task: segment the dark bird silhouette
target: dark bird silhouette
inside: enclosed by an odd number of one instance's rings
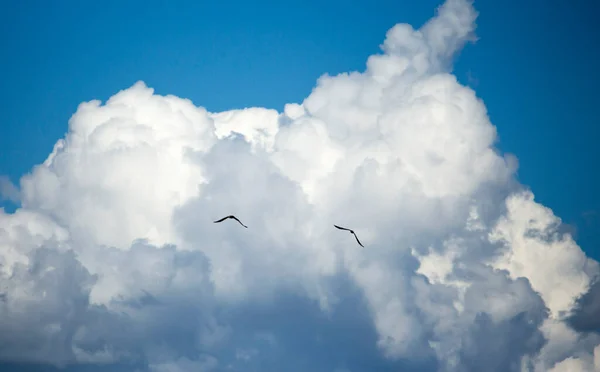
[[[341,230],[345,230],[348,231],[353,234],[358,243],[361,247],[364,247],[359,240],[357,236],[353,230],[346,228],[338,226],[334,224],[335,227]]]
[[[239,223],[246,228],[249,228],[241,222],[238,218],[233,215],[229,215],[229,216],[224,217],[216,221],[213,222],[215,223],[219,223],[227,219],[234,219]]]

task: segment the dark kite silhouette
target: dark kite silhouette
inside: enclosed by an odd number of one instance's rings
[[[238,218],[233,215],[229,215],[229,216],[224,217],[216,221],[213,222],[215,223],[219,223],[227,219],[234,219],[238,222],[243,226],[246,228],[249,228],[241,222]]]
[[[360,246],[363,247],[364,247],[361,243],[353,230],[346,228],[338,226],[334,224],[335,227],[341,230],[345,230],[351,232],[355,237],[355,238]]]

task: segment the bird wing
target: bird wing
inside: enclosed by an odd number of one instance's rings
[[[223,221],[231,217],[232,216],[227,216],[225,217],[224,217],[218,220],[214,221],[214,223],[218,223]]]
[[[341,230],[351,231],[353,231],[347,228],[341,227],[334,224],[335,227]]]
[[[364,247],[360,241],[359,240],[357,236],[354,232],[352,232],[355,237],[355,238],[360,246],[363,247]]]
[[[248,227],[242,223],[237,217],[233,216],[231,217],[236,220],[238,222],[243,226],[246,228]]]

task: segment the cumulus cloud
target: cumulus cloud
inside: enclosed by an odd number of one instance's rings
[[[105,101],[83,102],[69,121],[68,134],[59,140],[45,162],[34,167],[20,182],[20,208],[13,215],[0,210],[0,359],[7,363],[33,363],[142,371],[300,370],[329,371],[483,371],[593,370],[600,367],[600,335],[572,326],[584,296],[593,310],[598,296],[591,283],[600,273],[599,263],[587,257],[551,210],[535,201],[533,192],[515,181],[516,157],[495,150],[496,130],[488,118],[484,103],[450,73],[452,60],[466,43],[475,39],[476,11],[468,0],[447,0],[420,30],[401,23],[388,31],[379,54],[368,57],[365,71],[322,76],[304,102],[287,104],[283,112],[259,107],[213,113],[180,97],[158,95],[141,81]],[[334,223],[353,228],[367,247],[360,248],[352,237],[333,228]],[[227,221],[216,226],[212,221],[229,214],[236,214],[249,228]]]

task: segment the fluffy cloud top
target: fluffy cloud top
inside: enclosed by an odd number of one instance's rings
[[[588,327],[574,327],[573,317],[592,316],[578,305],[583,301],[597,306],[597,290],[588,293],[600,271],[598,263],[588,258],[569,234],[559,234],[560,219],[515,180],[516,158],[495,150],[496,129],[489,121],[484,103],[450,73],[452,58],[474,35],[477,13],[467,0],[447,0],[430,21],[417,31],[405,23],[394,26],[387,34],[380,54],[368,57],[366,71],[322,77],[303,103],[289,103],[282,112],[258,107],[213,114],[183,98],[157,95],[141,81],[107,100],[82,103],[70,120],[67,136],[59,140],[45,162],[21,178],[20,191],[3,184],[3,194],[20,199],[22,207],[12,214],[0,211],[0,358],[7,362],[32,362],[56,365],[91,365],[147,371],[303,370],[325,371],[420,370],[443,371],[600,371],[600,336]],[[352,236],[333,228],[334,223],[353,228],[367,248],[359,248]],[[233,213],[250,227],[246,230],[231,220],[215,226],[211,221]]]

